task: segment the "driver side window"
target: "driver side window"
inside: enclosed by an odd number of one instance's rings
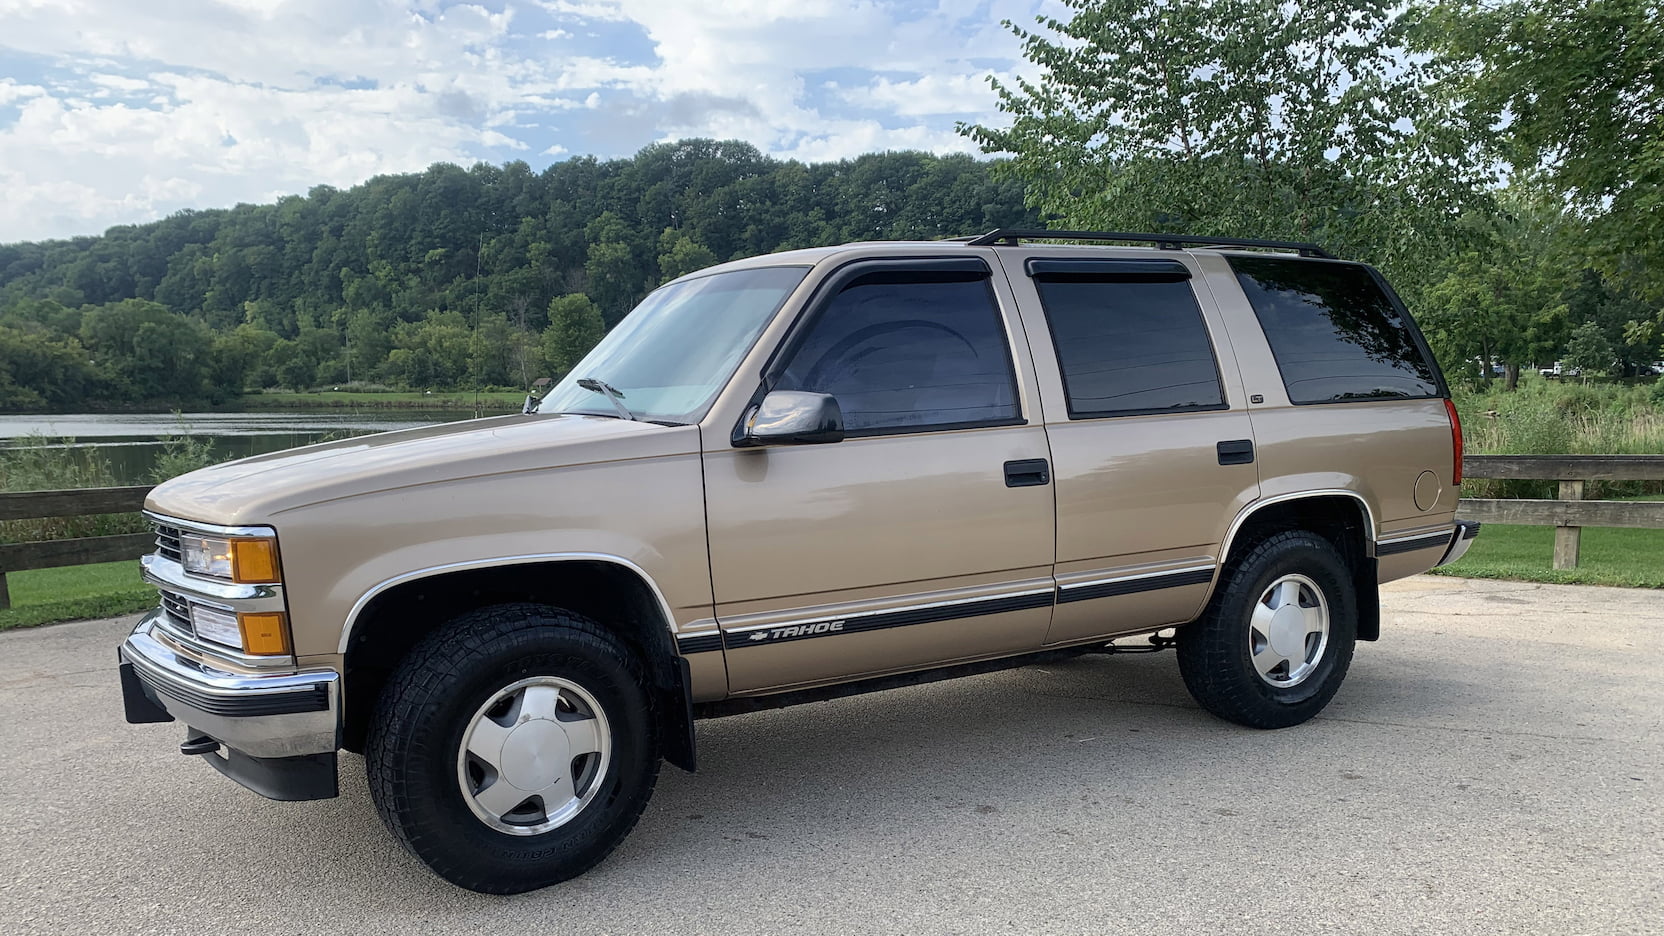
[[[843,410],[846,434],[856,436],[1016,424],[1021,422],[1012,358],[987,273],[873,272],[853,280],[819,310],[773,388],[834,394]]]

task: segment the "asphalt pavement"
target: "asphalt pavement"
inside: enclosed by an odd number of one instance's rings
[[[1420,577],[1386,587],[1384,639],[1360,647],[1347,682],[1323,716],[1277,733],[1237,728],[1206,715],[1188,698],[1171,655],[1096,657],[699,724],[700,772],[666,769],[641,825],[607,862],[577,881],[514,898],[479,896],[440,882],[400,849],[373,814],[359,758],[344,754],[340,799],[294,804],[267,802],[177,752],[180,726],[124,724],[113,653],[132,617],[0,634],[0,934],[593,934],[1276,933],[1664,934],[1664,593]]]

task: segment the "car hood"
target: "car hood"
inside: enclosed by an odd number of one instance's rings
[[[146,499],[146,510],[172,517],[226,525],[248,525],[274,521],[284,512],[365,493],[422,487],[477,477],[557,469],[569,466],[694,453],[698,451],[698,429],[575,414],[519,415],[469,420],[324,443],[233,461],[192,472],[156,486]]]

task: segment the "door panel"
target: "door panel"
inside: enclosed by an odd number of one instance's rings
[[[1222,411],[1174,416],[1150,416],[1067,422],[1048,426],[1055,465],[1058,505],[1058,577],[1060,600],[1047,643],[1062,643],[1190,620],[1198,611],[1213,577],[1213,564],[1230,519],[1255,496],[1257,475],[1253,464],[1220,466],[1216,446],[1218,441],[1251,437],[1246,413]]]
[[[839,268],[822,283],[820,306],[807,311],[762,382],[769,389],[829,393],[840,401],[849,438],[832,444],[735,448],[715,432],[706,434],[705,472],[712,580],[732,692],[755,692],[1038,649],[1050,621],[1055,534],[1052,491],[1046,430],[1038,424],[1034,376],[1004,282],[974,255],[943,261],[868,261]]]
[[[740,692],[1038,648],[1049,621],[1053,535],[1051,486],[1006,487],[1004,461],[1048,457],[1045,433],[1039,425],[856,439],[829,445],[718,450],[705,456],[712,573],[726,644],[731,690]],[[827,624],[815,634],[774,634],[776,629]],[[858,616],[893,615],[866,630]],[[917,623],[898,614],[915,611]]]
[[[999,254],[1024,317],[1046,413],[1057,500],[1057,578],[1060,599],[1045,643],[1055,645],[1136,632],[1188,620],[1197,613],[1213,579],[1220,543],[1235,513],[1258,496],[1258,471],[1247,455],[1254,438],[1231,348],[1209,291],[1193,283],[1194,270],[1188,256],[1138,250],[1098,253],[1090,260],[1037,248]]]

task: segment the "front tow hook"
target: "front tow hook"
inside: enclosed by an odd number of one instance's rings
[[[180,753],[184,755],[203,755],[215,753],[220,749],[220,742],[206,736],[198,736],[185,739],[180,746]]]

